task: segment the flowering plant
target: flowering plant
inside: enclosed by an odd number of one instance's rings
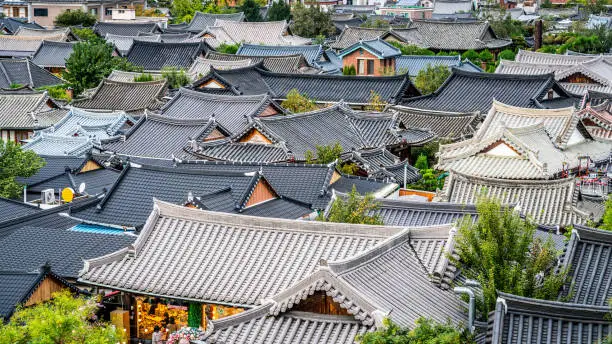
[[[173,333],[168,337],[167,344],[178,344],[189,343],[193,340],[204,340],[204,333],[201,329],[186,327],[184,327]]]

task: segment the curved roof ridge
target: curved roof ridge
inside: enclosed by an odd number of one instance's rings
[[[205,125],[209,124],[209,118],[203,119],[187,119],[168,117],[159,114],[147,113],[146,120],[149,120],[166,124],[179,126],[198,125]]]
[[[252,95],[230,95],[213,93],[209,93],[197,91],[183,87],[179,88],[179,94],[195,98],[221,101],[228,102],[242,102],[251,100],[252,101],[261,101],[264,99],[269,98],[268,94]]]
[[[398,74],[391,76],[367,76],[349,75],[319,74],[302,74],[282,73],[278,73],[262,69],[255,66],[257,71],[266,76],[280,77],[299,78],[313,78],[324,79],[365,80],[387,80],[404,79],[408,77],[408,73],[402,74]]]
[[[337,103],[331,106],[306,112],[294,113],[288,114],[284,116],[276,116],[262,117],[257,119],[263,123],[270,122],[274,122],[286,120],[295,120],[320,115],[331,111],[338,110],[342,112],[346,112],[350,116],[354,113],[352,109],[348,109],[343,105],[345,104]]]
[[[560,187],[564,187],[567,185],[572,185],[574,181],[572,177],[553,179],[539,179],[535,180],[525,179],[510,179],[504,178],[484,177],[458,171],[451,168],[449,172],[454,174],[453,178],[461,178],[478,181],[483,184],[496,186],[525,187],[533,187],[535,186],[541,188]]]
[[[126,115],[125,111],[117,110],[106,111],[96,112],[88,111],[74,106],[70,106],[70,112],[74,116],[90,118],[95,119],[100,119],[113,118],[120,115]]]
[[[545,79],[554,78],[554,73],[548,73],[527,75],[519,74],[493,73],[485,73],[465,70],[452,66],[452,74],[462,76],[466,76],[478,78],[499,79],[525,79],[530,80]]]
[[[164,84],[166,83],[166,79],[164,78],[156,80],[140,82],[127,81],[113,80],[106,78],[104,78],[101,84],[110,84],[127,85],[131,85],[135,86],[140,85],[149,85]],[[146,74],[146,72],[142,72],[144,73],[138,73],[141,74]]]
[[[493,108],[497,111],[513,115],[528,116],[534,116],[539,117],[543,115],[547,115],[544,117],[569,117],[573,115],[574,111],[574,107],[570,107],[553,109],[531,108],[518,107],[513,105],[505,104],[493,98]]]
[[[156,199],[154,199],[155,206],[159,211],[160,216],[169,216],[181,218],[188,218],[193,221],[206,221],[223,224],[234,225],[242,225],[247,224],[251,228],[273,228],[280,231],[321,233],[331,233],[342,234],[343,236],[370,237],[383,238],[387,236],[396,234],[404,229],[401,227],[353,224],[322,222],[318,222],[291,220],[272,218],[266,218],[254,216],[230,214],[189,208]],[[168,169],[180,173],[184,170],[188,173],[194,169]]]
[[[389,108],[399,112],[404,112],[413,114],[422,115],[440,116],[447,117],[468,117],[477,116],[481,113],[477,111],[469,112],[454,112],[438,110],[433,110],[417,108],[401,105],[394,105]]]

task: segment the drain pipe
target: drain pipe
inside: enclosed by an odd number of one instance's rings
[[[474,333],[475,304],[475,296],[474,291],[468,288],[464,287],[456,287],[452,290],[458,294],[467,294],[469,297],[469,306],[468,321],[468,325],[470,333]]]

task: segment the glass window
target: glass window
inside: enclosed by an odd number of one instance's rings
[[[105,8],[105,16],[112,16],[112,8]]]
[[[48,15],[48,9],[46,8],[34,8],[34,16],[39,17],[47,17]]]

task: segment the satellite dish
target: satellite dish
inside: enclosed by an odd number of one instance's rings
[[[78,192],[79,194],[83,194],[85,190],[86,186],[86,184],[87,183],[84,182],[80,183],[80,184],[78,188]]]
[[[74,198],[75,191],[72,188],[68,187],[66,188],[64,188],[61,193],[62,200],[68,203],[72,201]]]

